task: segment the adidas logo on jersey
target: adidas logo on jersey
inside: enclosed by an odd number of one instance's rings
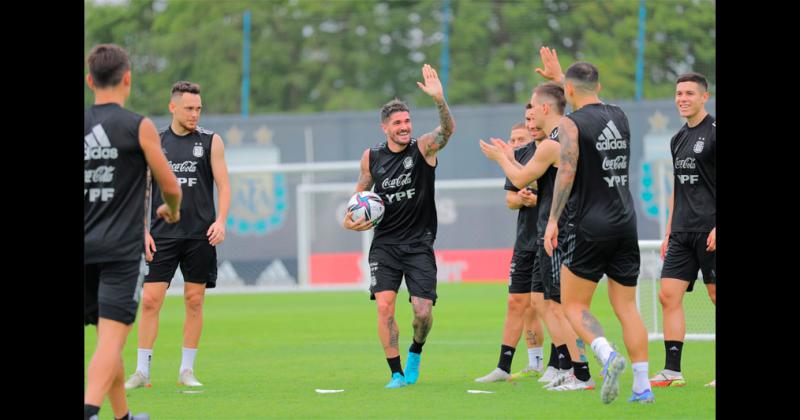
[[[599,141],[595,144],[598,151],[623,149],[627,149],[627,141],[622,136],[615,125],[613,121],[609,121],[601,134],[598,138]]]
[[[85,156],[84,160],[115,159],[118,157],[118,152],[116,148],[112,147],[108,138],[104,130],[100,124],[93,126],[92,131],[84,137],[85,141]]]

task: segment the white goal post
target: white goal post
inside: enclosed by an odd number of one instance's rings
[[[238,291],[242,293],[293,290],[367,290],[369,283],[369,271],[366,259],[372,239],[372,230],[357,236],[343,230],[340,225],[347,199],[354,189],[359,168],[359,161],[340,161],[284,164],[233,165],[228,169],[232,176],[240,174],[281,174],[293,177],[295,195],[288,204],[289,212],[294,214],[287,237],[280,234],[265,236],[263,241],[285,243],[290,247],[296,247],[296,279],[279,287],[250,282],[246,284],[231,270],[229,275],[220,274],[216,291],[222,293]],[[452,243],[453,235],[443,236],[437,242],[439,248],[489,249],[508,248],[513,242],[514,221],[516,216],[505,209],[503,185],[504,178],[480,178],[475,179],[437,180],[436,185],[440,231],[447,229],[473,232],[474,241],[470,244]],[[637,290],[637,304],[651,340],[663,339],[663,318],[658,296],[662,263],[659,257],[661,240],[640,240],[641,267]],[[695,291],[686,294],[684,300],[687,328],[686,340],[715,340],[716,323],[715,308],[708,297],[703,283],[699,278],[695,284]],[[311,258],[320,254],[341,252],[359,255],[357,277],[362,280],[346,284],[311,284]],[[480,230],[482,224],[492,226],[492,231]],[[472,220],[464,216],[471,205]],[[476,206],[476,202],[485,203],[492,202],[496,207],[485,205]],[[221,267],[229,264],[223,256],[220,260]],[[484,219],[497,219],[495,223],[482,223]],[[461,281],[456,275],[445,281]],[[239,257],[239,252],[229,257]],[[273,258],[265,254],[264,259]],[[440,266],[440,272],[447,269]],[[229,237],[229,242],[236,239]]]
[[[663,340],[663,321],[661,307],[658,296],[662,263],[659,255],[661,240],[640,240],[641,267],[637,290],[637,304],[648,332],[648,340]],[[313,221],[311,206],[315,194],[330,193],[348,194],[353,193],[355,182],[333,183],[299,184],[297,188],[297,213],[298,229],[297,248],[298,258],[298,282],[300,288],[309,288],[309,272],[311,249],[311,228]],[[686,340],[715,340],[716,323],[715,308],[708,297],[700,278],[695,283],[695,292],[687,293],[684,299],[687,327]],[[444,192],[456,190],[470,190],[485,194],[501,190],[504,182],[503,178],[482,178],[477,179],[443,180],[435,182],[437,192]],[[373,231],[362,232],[360,244],[362,258],[360,260],[362,280],[354,289],[367,290],[369,283],[369,269],[367,259],[362,257],[368,255]]]

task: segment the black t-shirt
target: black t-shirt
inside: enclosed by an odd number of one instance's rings
[[[435,241],[437,227],[437,216],[434,197],[435,167],[428,164],[420,151],[416,139],[412,139],[404,151],[393,153],[384,142],[370,149],[369,160],[370,173],[374,181],[374,191],[384,200],[385,210],[383,219],[375,228],[373,244],[405,244],[426,240]]]
[[[163,202],[157,183],[153,182],[151,214],[151,235],[155,238],[207,239],[206,233],[216,217],[213,192],[214,182],[211,164],[211,146],[214,133],[198,126],[196,130],[183,136],[176,135],[169,126],[159,131],[162,147],[169,164],[178,180],[182,191],[182,199],[180,211],[181,217],[177,223],[168,224],[156,215],[156,210]]]
[[[697,126],[690,128],[686,123],[673,138],[670,143],[674,168],[674,202],[671,229],[672,232],[710,232],[716,225],[716,131],[715,118],[708,114]]]
[[[139,126],[144,117],[123,108],[117,104],[112,103],[93,106],[85,111],[84,206],[84,264],[139,260],[143,251],[144,229],[144,202],[147,164],[139,142]]]
[[[516,240],[514,246],[514,250],[528,251],[532,251],[536,249],[536,239],[538,235],[536,222],[539,208],[537,195],[537,206],[531,207],[523,206],[518,209],[517,228]],[[535,140],[515,150],[515,160],[524,166],[534,155],[536,148]],[[520,190],[506,177],[504,189],[508,191],[517,192]]]
[[[538,242],[540,246],[544,243],[543,238],[549,218],[552,202],[556,175],[558,168],[551,165],[546,170],[540,177],[538,181],[539,190],[538,201],[538,205],[540,209],[538,217]],[[566,212],[563,212],[558,222],[559,232],[558,242],[561,243],[566,236],[566,232],[563,228],[563,224],[566,218]],[[554,127],[548,138],[542,141],[554,141],[558,142],[558,127]]]
[[[629,186],[630,129],[627,116],[618,106],[600,103],[587,105],[566,116],[575,122],[579,131],[579,157],[573,186],[567,206],[568,216],[566,222],[575,224],[589,241],[637,237],[635,208]]]

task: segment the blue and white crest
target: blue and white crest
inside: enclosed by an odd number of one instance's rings
[[[203,147],[200,145],[195,145],[193,148],[193,156],[199,158],[201,158],[203,155]]]
[[[234,233],[244,236],[264,236],[281,227],[285,221],[287,208],[286,183],[284,174],[237,174],[231,177],[231,189],[233,193],[230,211],[227,222],[227,228]]]

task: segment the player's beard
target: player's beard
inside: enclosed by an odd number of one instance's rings
[[[197,123],[196,122],[193,124],[186,122],[188,123],[179,122],[179,125],[185,130],[189,132],[191,132],[195,131],[197,127]]]
[[[399,133],[395,133],[394,135],[390,136],[390,140],[394,143],[401,146],[405,146],[409,144],[411,140],[411,132],[409,129],[408,133],[401,136]],[[400,137],[406,137],[406,139],[401,141]]]

